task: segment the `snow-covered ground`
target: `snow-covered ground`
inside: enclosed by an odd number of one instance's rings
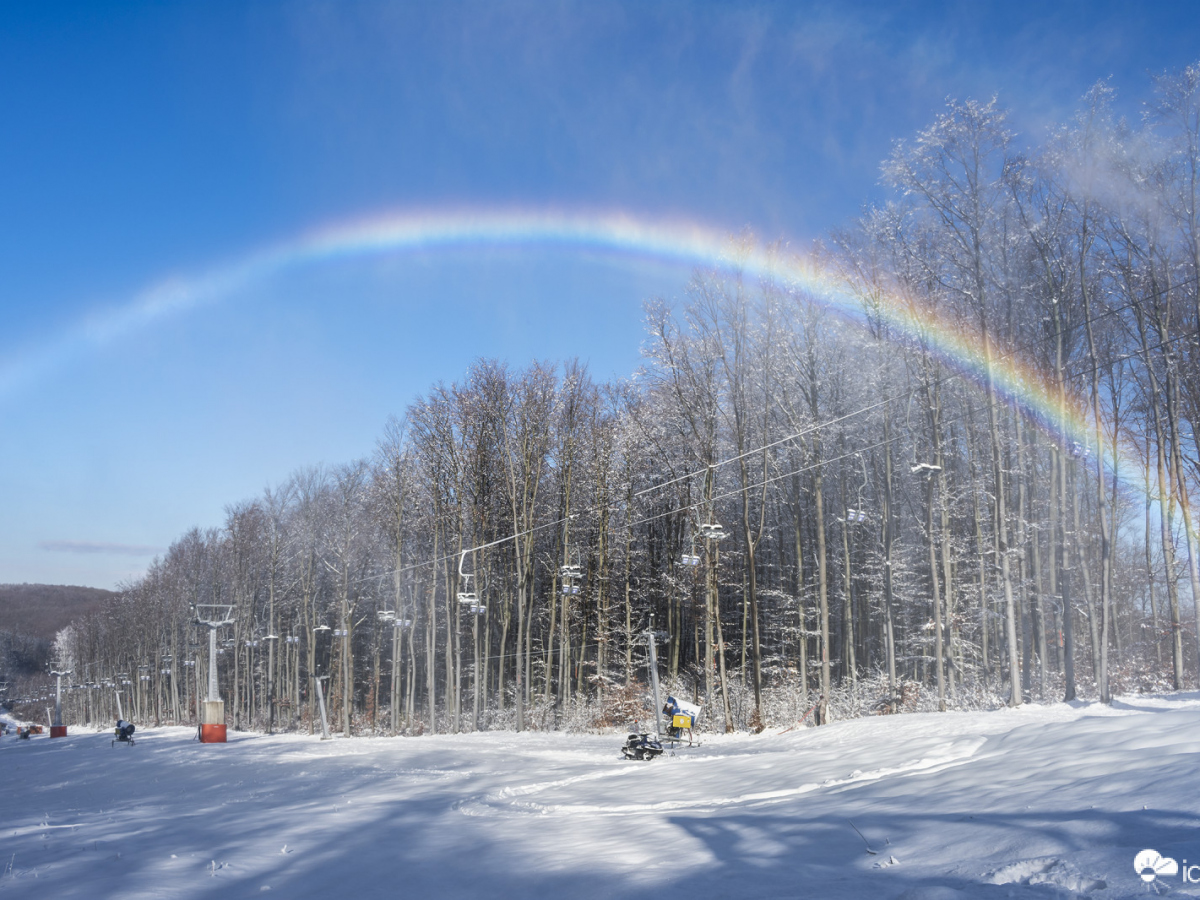
[[[67,739],[1,737],[0,893],[66,898],[216,898],[272,895],[298,898],[441,897],[921,898],[1131,897],[1157,893],[1200,894],[1180,873],[1145,885],[1132,868],[1135,853],[1149,847],[1190,866],[1200,862],[1200,695],[1122,698],[1109,709],[1092,704],[1029,706],[1017,710],[873,717],[781,734],[706,736],[703,745],[649,762],[624,761],[618,753],[624,735],[508,733],[321,741],[308,736],[232,734],[227,745],[200,745],[189,728],[141,729],[135,746],[110,746],[111,734],[73,732]]]

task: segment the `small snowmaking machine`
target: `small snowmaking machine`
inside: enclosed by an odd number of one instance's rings
[[[669,695],[663,709],[663,714],[668,717],[665,740],[675,743],[687,742],[688,746],[693,746],[693,728],[701,712],[701,707],[678,700]]]
[[[131,723],[127,722],[123,720],[119,720],[114,730],[114,739],[110,742],[110,746],[115,746],[116,742],[125,743],[132,746],[136,743],[133,737],[135,730],[135,726]]]

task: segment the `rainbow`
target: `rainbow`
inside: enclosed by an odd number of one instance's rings
[[[842,318],[861,325],[865,320],[862,296],[853,286],[810,261],[732,239],[728,234],[687,221],[641,218],[621,213],[491,210],[441,211],[385,215],[319,229],[267,247],[191,278],[173,278],[150,286],[126,304],[89,319],[56,340],[0,365],[0,400],[66,362],[82,349],[100,347],[152,326],[153,322],[202,306],[291,269],[374,255],[479,247],[546,247],[577,251],[598,251],[628,258],[643,258],[685,266],[733,270],[787,287]],[[925,346],[946,365],[985,386],[990,370],[980,334],[966,326],[946,324],[934,311],[894,291],[874,298],[871,315],[886,324],[897,339]],[[1095,429],[1079,399],[1061,394],[1037,369],[1002,353],[993,354],[990,379],[1000,397],[1017,408],[1057,440],[1086,447],[1094,443]],[[1111,472],[1142,473],[1138,456],[1110,445],[1099,450]]]

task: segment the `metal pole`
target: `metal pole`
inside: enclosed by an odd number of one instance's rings
[[[274,581],[272,575],[272,587],[270,597],[270,602],[268,636],[268,677],[267,682],[268,698],[268,734],[273,734],[275,698],[275,646],[278,640],[275,631],[274,608]]]
[[[353,674],[349,652],[350,648],[350,618],[346,598],[343,597],[342,656],[341,660],[343,693],[343,732],[345,737],[351,737],[351,715]]]
[[[61,680],[63,675],[70,673],[58,672],[53,672],[57,679],[54,717],[52,725],[57,726],[62,726],[61,689]]]
[[[660,699],[655,640],[653,631],[647,631],[649,655],[649,664],[652,684],[655,719],[655,728],[656,738],[662,733],[661,726],[661,714],[662,706]]]
[[[322,740],[326,740],[330,739],[325,704],[321,682],[325,676],[314,676],[317,692],[321,717],[322,731]]]
[[[208,701],[214,702],[219,700],[217,669],[216,658],[217,654],[216,633],[216,627],[210,624],[209,639],[209,668]]]
[[[61,696],[63,676],[72,674],[71,670],[55,670],[50,673],[56,677],[56,691],[53,721],[51,723],[50,733],[52,738],[65,737],[67,733],[67,728],[63,725],[62,716],[62,700]]]

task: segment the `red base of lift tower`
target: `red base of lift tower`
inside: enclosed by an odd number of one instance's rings
[[[200,742],[205,743],[223,743],[227,742],[225,718],[223,701],[204,701],[202,709],[200,731]]]
[[[203,743],[222,743],[227,742],[227,726],[224,724],[202,724],[200,727],[200,741]]]
[[[67,726],[63,725],[52,725],[50,728],[50,737],[52,738],[67,737]]]

